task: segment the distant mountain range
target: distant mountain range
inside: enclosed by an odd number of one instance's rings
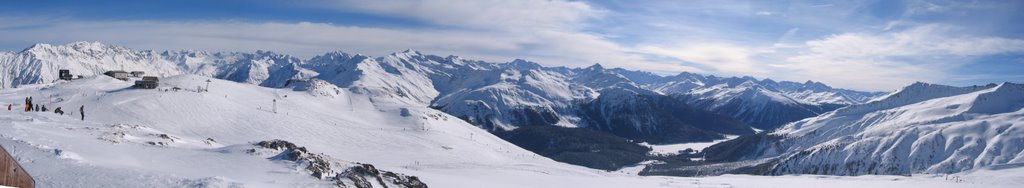
[[[773,129],[786,123],[818,115],[843,106],[863,103],[884,93],[837,89],[812,81],[801,83],[744,77],[720,77],[683,73],[673,76],[661,76],[646,72],[621,69],[607,69],[598,64],[584,68],[547,67],[525,60],[516,60],[506,63],[492,63],[449,56],[425,55],[412,50],[376,57],[340,52],[331,52],[305,60],[291,56],[264,51],[252,53],[228,52],[138,50],[92,42],[77,42],[64,45],[36,44],[20,52],[0,52],[0,63],[3,74],[1,87],[8,88],[20,85],[50,82],[57,79],[57,69],[68,69],[77,75],[97,75],[109,70],[144,71],[151,75],[166,76],[182,74],[193,74],[276,88],[289,87],[307,89],[296,85],[318,83],[322,87],[325,83],[373,96],[377,102],[425,105],[439,109],[488,130],[503,131],[525,126],[555,126],[587,128],[604,131],[630,139],[655,143],[674,143],[717,139],[726,134],[752,134],[754,129]]]

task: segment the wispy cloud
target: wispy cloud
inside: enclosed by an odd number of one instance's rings
[[[731,75],[748,75],[789,80],[798,80],[810,78],[845,87],[867,90],[884,90],[897,88],[916,81],[951,82],[964,77],[953,71],[971,64],[978,58],[991,55],[1008,54],[1024,54],[1024,40],[996,37],[977,36],[966,34],[955,27],[942,25],[923,25],[898,31],[875,33],[848,33],[838,34],[794,44],[788,43],[777,43],[773,45],[756,46],[725,43],[699,43],[674,46],[639,46],[638,51],[669,57],[685,62],[697,64],[704,72]],[[783,38],[792,33],[787,31]]]
[[[311,1],[307,5],[311,7],[315,7],[349,11],[358,11],[364,13],[403,17],[427,21],[438,24],[450,26],[494,30],[519,30],[542,29],[571,30],[581,27],[585,20],[595,18],[601,15],[601,11],[584,2],[576,1],[520,0],[511,1],[503,0],[480,0],[472,1],[450,0],[426,0],[418,1],[386,0],[368,1],[342,0],[340,1]]]
[[[956,31],[954,27],[939,25],[924,25],[897,32],[876,34],[866,33],[849,33],[830,36],[822,39],[807,41],[804,48],[795,55],[784,59],[785,63],[777,66],[793,71],[791,76],[819,78],[821,80],[861,89],[880,88],[896,88],[915,81],[931,81],[935,82],[952,81],[951,78],[957,77],[953,70],[973,63],[972,59],[988,55],[1001,54],[1024,53],[1024,40],[995,37],[985,37],[975,36]]]
[[[682,61],[699,65],[699,67],[707,67],[707,69],[697,71],[703,73],[727,73],[735,75],[744,75],[765,76],[768,70],[759,68],[759,63],[752,57],[760,52],[756,49],[724,43],[700,43],[674,47],[654,46],[641,46],[636,49],[640,52],[646,53],[674,58]]]
[[[779,14],[775,12],[765,11],[758,11],[754,13],[755,15],[766,16],[778,15]]]

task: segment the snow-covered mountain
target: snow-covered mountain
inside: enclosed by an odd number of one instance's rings
[[[846,107],[815,117],[788,124],[758,141],[746,144],[749,150],[738,152],[747,154],[739,159],[775,158],[765,163],[768,174],[818,174],[841,175],[934,173],[958,173],[992,166],[1024,163],[1024,84],[1006,83],[964,87],[957,87],[923,83],[918,82],[884,97],[865,103]],[[725,152],[732,144],[710,147],[708,152]]]
[[[752,77],[724,77],[706,76],[685,72],[674,76],[662,77],[655,75],[620,69],[614,70],[622,75],[629,75],[631,79],[642,80],[641,86],[646,89],[670,95],[678,95],[690,104],[706,110],[735,117],[755,128],[762,129],[773,129],[787,123],[821,114],[843,106],[862,103],[884,94],[879,92],[863,92],[833,88],[818,82],[808,81],[804,83],[800,83],[785,81],[779,82],[769,79],[758,80]]]
[[[687,73],[671,76],[593,66],[582,68],[546,67],[524,60],[494,63],[430,55],[410,50],[379,57],[332,52],[306,60],[262,51],[254,53],[178,51],[158,52],[134,50],[95,43],[75,43],[58,46],[39,44],[23,51],[0,53],[5,88],[0,93],[0,101],[18,108],[26,96],[50,108],[63,107],[66,114],[9,111],[0,115],[0,143],[45,187],[313,187],[365,185],[372,187],[414,187],[423,183],[437,187],[759,187],[783,182],[817,186],[824,182],[854,187],[875,186],[962,186],[1011,187],[1019,185],[1024,146],[1024,85],[1008,83],[969,87],[956,87],[917,83],[878,99],[871,93],[830,88],[816,82],[780,82],[743,77],[724,78]],[[818,176],[755,177],[731,175],[705,178],[635,177],[642,165],[609,172],[568,165],[544,158],[487,132],[536,125],[590,128],[639,142],[665,143],[719,139],[722,135],[753,134],[748,122],[785,121],[759,118],[802,111],[813,117],[791,122],[774,131],[723,142],[700,152],[727,150],[751,161],[725,164],[768,174],[804,173],[841,175],[880,174],[954,173],[955,182],[937,175],[840,177]],[[57,69],[71,69],[75,74],[94,75],[107,70],[140,70],[163,77],[157,90],[130,89],[131,83],[95,75],[71,81],[54,81]],[[563,156],[598,162],[586,154],[603,147],[587,143],[567,148],[579,149]],[[76,108],[85,105],[86,120],[78,120]],[[569,134],[544,136],[573,143]],[[190,90],[204,84],[211,79],[209,92]],[[827,105],[846,106],[830,112]],[[702,156],[713,161],[716,156]]]
[[[723,135],[744,135],[753,134],[754,130],[742,122],[729,116],[717,114],[699,109],[687,104],[682,100],[668,96],[645,93],[638,93],[638,90],[621,87],[607,88],[600,91],[601,95],[594,100],[581,104],[578,113],[585,124],[590,126],[594,129],[613,133],[622,137],[638,141],[658,144],[667,143],[678,143],[703,141],[721,139]]]
[[[659,134],[678,134],[704,141],[720,138],[725,134],[748,133],[749,131],[727,128],[735,126],[713,124],[733,121],[724,119],[736,119],[748,126],[760,129],[771,129],[785,123],[820,114],[845,105],[861,103],[880,94],[837,89],[816,82],[798,83],[735,77],[726,78],[686,73],[673,76],[661,76],[644,72],[605,68],[598,64],[584,68],[547,67],[525,60],[516,60],[506,63],[492,63],[463,59],[459,57],[427,55],[411,50],[376,57],[340,52],[331,52],[305,60],[290,56],[263,51],[253,53],[186,51],[164,51],[136,50],[93,42],[78,42],[65,45],[38,44],[19,52],[0,53],[0,63],[5,73],[0,87],[10,88],[25,84],[48,83],[56,79],[58,69],[68,69],[77,75],[96,75],[109,70],[144,71],[151,75],[164,76],[192,74],[275,88],[300,87],[293,84],[329,84],[355,92],[368,95],[379,104],[410,104],[435,108],[492,131],[510,130],[523,126],[556,126],[598,129],[640,140]],[[692,116],[696,118],[714,117],[690,122],[709,123],[714,125],[695,125],[700,131],[686,131],[671,121],[621,121],[620,128],[608,129],[609,118],[592,116],[585,107],[631,105],[652,105],[648,103],[631,103],[615,100],[610,97],[599,98],[604,90],[630,94],[618,98],[662,98],[685,101],[670,109],[697,107],[694,109],[675,112],[716,113],[726,116]],[[628,119],[665,116],[667,112],[645,110],[619,114]],[[652,106],[631,106],[632,109],[665,109]],[[653,142],[669,142],[656,138]]]
[[[148,75],[165,76],[184,74],[192,74],[219,78],[270,87],[282,87],[287,80],[311,77],[314,73],[300,69],[295,65],[303,61],[295,57],[264,51],[253,53],[185,51],[173,51],[157,52],[149,50],[134,50],[123,47],[93,42],[77,42],[64,45],[37,44],[16,53],[10,52],[0,54],[0,71],[4,72],[0,88],[10,88],[25,84],[48,83],[57,80],[59,69],[69,69],[72,74],[85,76],[98,75],[110,70],[143,71]]]

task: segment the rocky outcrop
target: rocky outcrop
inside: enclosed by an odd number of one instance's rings
[[[254,144],[257,148],[250,149],[249,153],[258,155],[266,153],[267,149],[274,156],[267,158],[273,160],[282,160],[295,162],[299,165],[305,166],[305,168],[315,178],[332,182],[339,187],[370,188],[378,187],[391,188],[427,188],[426,184],[420,181],[418,177],[380,170],[370,164],[346,162],[334,159],[325,154],[319,153],[311,153],[305,148],[284,140],[276,140],[261,141]]]

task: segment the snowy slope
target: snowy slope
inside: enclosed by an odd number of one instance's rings
[[[48,112],[29,112],[7,111],[0,114],[0,143],[34,176],[41,187],[318,187],[334,186],[330,182],[313,178],[301,164],[274,159],[274,155],[256,155],[246,152],[253,142],[274,139],[284,139],[306,147],[310,152],[321,153],[343,161],[374,164],[380,169],[416,176],[432,187],[759,187],[783,183],[793,185],[788,187],[812,187],[821,183],[834,183],[851,187],[925,185],[937,187],[965,187],[970,186],[1013,187],[1017,176],[1007,176],[997,181],[985,180],[972,174],[959,175],[957,182],[934,176],[909,177],[887,176],[857,177],[798,176],[769,177],[731,176],[701,178],[647,177],[597,171],[555,162],[520,149],[454,117],[429,108],[391,103],[374,104],[368,95],[354,93],[344,89],[323,86],[324,81],[308,82],[302,91],[268,88],[214,79],[209,92],[128,89],[129,83],[101,76],[67,82],[25,86],[0,92],[0,102],[18,105],[27,95],[50,108],[61,107],[74,114],[59,115]],[[164,78],[160,90],[172,87],[189,88],[205,84],[206,77],[186,75]],[[78,120],[75,107],[85,105],[86,121]],[[981,174],[1012,172],[1020,168],[975,172]],[[52,103],[46,99],[53,95]]]
[[[921,83],[915,83],[884,98],[860,105],[851,106],[816,117],[789,124],[772,134],[784,136],[772,153],[782,153],[772,173],[780,174],[803,173],[842,175],[881,174],[942,173],[955,173],[984,168],[989,166],[1020,163],[1024,162],[1024,92],[1024,85],[1011,83],[993,84],[986,86],[954,87]]]
[[[265,88],[215,79],[209,92],[169,91],[125,89],[131,84],[102,76],[70,82],[24,87],[3,92],[3,101],[12,103],[32,94],[37,101],[50,95],[57,101],[49,107],[60,106],[77,115],[76,106],[85,105],[87,121],[78,121],[76,116],[47,113],[5,112],[4,138],[26,144],[33,150],[58,151],[55,155],[65,155],[80,163],[118,169],[135,169],[151,174],[177,174],[186,176],[175,178],[195,180],[212,177],[247,183],[263,181],[253,179],[278,173],[297,174],[288,177],[303,177],[301,171],[263,161],[258,157],[226,155],[220,151],[251,142],[274,139],[288,140],[316,152],[322,152],[339,159],[373,164],[382,169],[418,175],[424,179],[436,179],[441,183],[446,178],[432,178],[430,174],[451,169],[486,169],[500,167],[512,170],[534,167],[538,170],[595,176],[597,172],[558,163],[530,153],[446,114],[428,108],[411,106],[392,107],[372,105],[366,95],[354,94],[345,90],[333,97],[312,95],[307,92]],[[141,133],[124,136],[129,142],[118,144],[106,140],[104,131],[118,124],[141,126]],[[190,88],[204,83],[207,78],[195,76],[177,76],[165,79],[163,88],[175,87]],[[151,147],[143,144],[149,134],[166,134],[178,139],[162,147]],[[243,167],[219,165],[204,167],[208,163],[225,163],[265,169],[244,171],[272,173],[252,175],[230,172]],[[56,167],[45,164],[27,165],[29,169]],[[60,179],[49,179],[43,185],[59,185]],[[272,98],[277,100],[277,113],[272,113]],[[223,162],[240,157],[246,160],[238,163]],[[174,157],[199,159],[214,158],[192,162]],[[281,180],[285,183],[310,183],[306,181]],[[201,141],[207,138],[217,140],[213,145]],[[458,178],[463,176],[449,174],[447,178]],[[193,173],[204,169],[212,171],[203,173]],[[162,164],[162,160],[175,161]]]

